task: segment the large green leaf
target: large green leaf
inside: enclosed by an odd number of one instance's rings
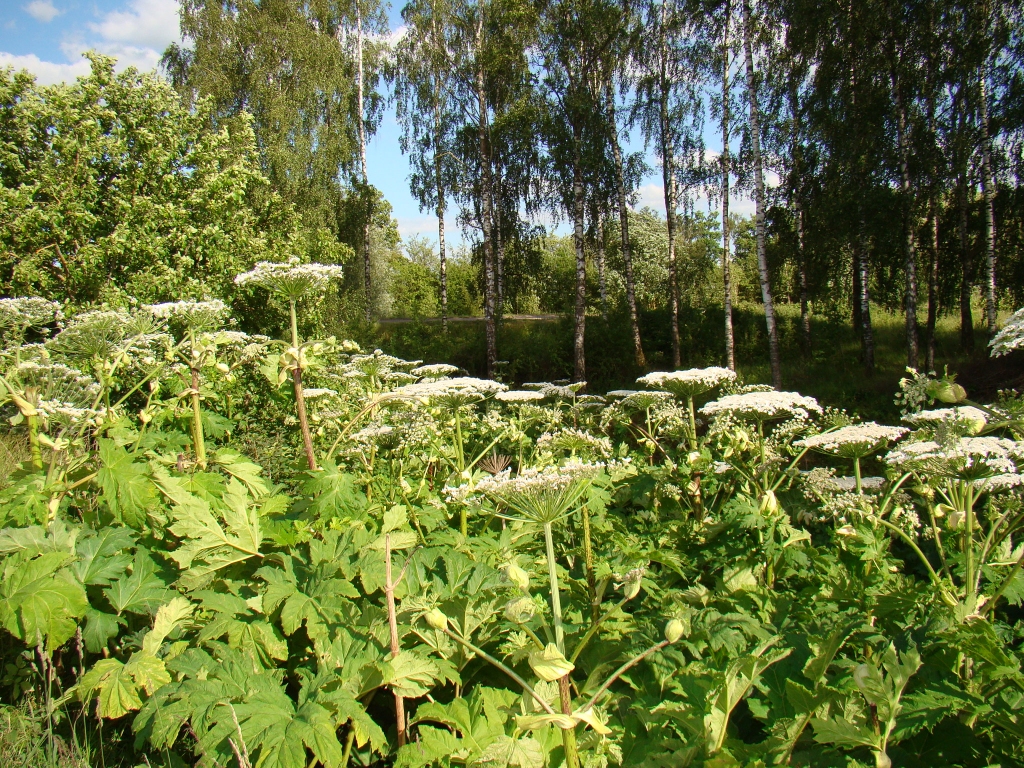
[[[146,550],[140,548],[136,553],[130,575],[123,575],[102,591],[118,614],[126,612],[141,614],[152,614],[159,606],[168,601],[173,594],[158,573],[155,564]]]
[[[84,590],[69,572],[62,568],[70,558],[67,553],[52,552],[24,562],[12,557],[5,565],[3,582],[0,586],[0,623],[12,634],[30,646],[45,639],[47,649],[52,650],[65,642],[75,633],[79,620],[88,609],[88,600]]]
[[[221,503],[216,505],[223,518],[223,524],[214,513],[214,508],[209,502],[194,496],[182,499],[172,510],[174,523],[169,530],[182,540],[181,546],[170,553],[184,572],[181,577],[181,585],[191,589],[208,582],[216,571],[255,557],[262,557],[259,548],[263,538],[257,510],[251,503],[245,488],[240,482],[232,478],[225,488]]]
[[[145,526],[147,510],[157,502],[157,488],[148,476],[149,469],[147,465],[133,460],[133,456],[111,439],[99,438],[99,450],[100,468],[97,474],[97,480],[102,490],[101,497],[115,518],[136,529],[141,529]]]

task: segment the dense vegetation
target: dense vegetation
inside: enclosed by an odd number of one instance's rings
[[[296,261],[259,264],[233,281],[291,317],[284,342],[228,329],[224,303],[184,301],[63,316],[59,305],[39,298],[0,300],[4,401],[12,416],[6,451],[23,453],[0,489],[0,612],[5,694],[24,707],[7,711],[3,748],[58,763],[257,766],[432,765],[819,765],[1012,764],[1022,760],[1018,716],[1024,685],[1018,650],[1024,559],[1020,542],[1024,404],[1011,392],[992,406],[973,404],[955,381],[916,375],[903,381],[897,399],[908,428],[863,423],[800,394],[741,384],[730,370],[716,367],[644,375],[635,390],[585,395],[581,384],[538,383],[521,390],[337,341],[300,337],[301,319],[341,270]],[[1024,318],[1015,315],[993,344],[996,355],[1024,346]],[[14,737],[35,723],[39,741],[32,749]]]
[[[0,761],[34,766],[604,768],[608,766],[1003,766],[1024,764],[1024,398],[1010,387],[1024,342],[1021,270],[1021,10],[1017,1],[891,3],[504,1],[406,3],[404,33],[388,37],[380,2],[182,1],[183,46],[165,52],[163,80],[93,55],[90,76],[44,88],[25,73],[0,72],[0,582]],[[365,154],[389,97],[402,126],[414,197],[438,219],[438,241],[401,239]],[[661,165],[666,215],[630,208],[645,170],[641,139]],[[453,202],[465,244],[446,244],[445,216]],[[728,210],[735,189],[753,196],[752,219]],[[573,225],[564,237],[535,224],[544,215]],[[527,323],[504,316],[540,312],[562,317]],[[978,309],[988,348],[974,351]]]

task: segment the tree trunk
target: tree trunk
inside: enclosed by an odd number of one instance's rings
[[[574,381],[581,382],[586,381],[585,360],[586,280],[586,263],[584,245],[584,192],[582,162],[580,154],[581,137],[579,127],[573,125],[573,211],[576,264],[575,316],[574,337]]]
[[[601,305],[602,318],[607,321],[607,285],[605,267],[605,260],[606,256],[605,245],[604,216],[603,208],[598,205],[596,217],[596,258],[598,274]]]
[[[746,63],[747,92],[749,107],[749,121],[754,179],[755,227],[758,267],[768,335],[772,385],[777,389],[782,388],[780,350],[766,254],[765,239],[764,184],[760,140],[760,115],[757,99],[751,37],[750,0],[743,0],[742,6],[743,18],[743,41]]]
[[[665,26],[666,22],[666,6],[663,2],[661,10],[660,45],[660,131],[664,197],[666,210],[669,290],[670,294],[669,301],[673,365],[676,370],[681,366],[677,293],[677,271],[675,247],[675,218],[676,196],[674,170],[674,153],[668,109],[669,90],[671,85],[668,79],[668,56]]]
[[[482,43],[483,39],[483,7],[481,6],[476,32],[477,69],[476,74],[476,90],[478,113],[478,130],[479,158],[482,176],[480,189],[482,208],[481,222],[483,233],[485,300],[486,371],[489,378],[494,378],[496,371],[497,352],[496,346],[495,303],[495,277],[492,223],[491,170],[488,140],[488,120],[483,63]]]
[[[496,320],[500,321],[504,308],[504,283],[503,268],[504,246],[502,232],[501,177],[500,165],[495,164],[492,177],[494,186],[492,188],[492,208],[494,219],[495,258],[496,290]]]
[[[434,164],[437,200],[436,210],[439,240],[440,302],[441,317],[443,333],[447,335],[448,331],[447,300],[447,269],[444,216],[445,212],[445,196],[440,155],[437,150],[437,142],[435,142]],[[435,136],[440,137],[440,113],[435,100]]]
[[[811,352],[811,327],[809,311],[808,290],[804,229],[804,213],[798,192],[795,201],[795,215],[798,243],[798,260],[800,295],[801,324],[804,356],[809,356]]]
[[[981,100],[982,156],[981,178],[985,209],[986,259],[987,263],[986,284],[986,323],[989,333],[995,333],[997,318],[996,284],[996,259],[995,240],[996,236],[995,213],[995,184],[992,172],[991,159],[992,151],[989,119],[987,75],[983,73],[981,78],[980,93]]]
[[[368,324],[372,317],[371,267],[370,248],[370,230],[372,215],[372,202],[369,190],[366,151],[364,90],[363,33],[360,7],[357,1],[355,8],[357,32],[356,53],[357,75],[356,79],[358,116],[357,126],[362,177],[363,193],[366,197],[365,203],[366,209],[364,213],[362,247],[363,259],[365,310],[365,319]]]
[[[614,87],[610,75],[605,81],[607,114],[610,139],[615,167],[622,250],[625,269],[627,305],[629,313],[635,353],[635,361],[638,368],[646,369],[646,361],[641,339],[638,319],[632,258],[629,236],[628,210],[626,196],[623,160],[619,140],[615,109]]]
[[[861,271],[860,264],[861,256],[859,242],[860,234],[859,229],[854,236],[852,251],[852,300],[851,304],[852,312],[852,317],[851,317],[853,329],[856,335],[861,336],[863,331],[862,308],[860,298],[862,294],[861,281]]]
[[[967,230],[968,219],[967,200],[967,186],[966,171],[961,171],[961,177],[958,184],[959,224],[958,228],[961,264],[961,272],[960,309],[961,321],[960,325],[961,347],[963,352],[970,354],[974,352],[974,337],[973,320],[971,304],[972,290],[972,276],[971,261],[968,247]]]
[[[811,332],[809,312],[804,229],[804,214],[802,202],[802,155],[800,147],[801,130],[800,125],[800,113],[797,88],[795,78],[791,78],[790,83],[791,129],[791,153],[793,173],[795,182],[793,192],[794,217],[797,234],[797,255],[800,296],[802,340],[802,351],[805,356],[809,356],[811,351]]]
[[[917,316],[917,294],[918,288],[916,243],[909,162],[909,146],[905,103],[902,94],[902,88],[895,71],[891,79],[897,106],[897,141],[899,154],[904,238],[905,276],[906,281],[904,302],[905,314],[905,329],[907,348],[907,366],[917,369],[919,363],[918,325]]]
[[[732,288],[730,264],[730,227],[729,216],[730,170],[729,141],[730,136],[729,71],[729,37],[731,14],[731,0],[726,0],[724,16],[722,96],[722,138],[723,142],[722,159],[722,238],[723,242],[722,261],[724,296],[726,363],[729,369],[735,371],[736,367],[732,304]]]
[[[862,235],[864,227],[863,220],[861,220],[855,243],[856,253],[855,258],[859,275],[859,298],[861,322],[862,353],[864,368],[867,373],[873,373],[875,366],[875,346],[871,319],[869,277],[869,255],[861,250],[863,242]]]
[[[928,275],[928,303],[926,333],[926,361],[925,366],[927,371],[935,371],[936,340],[935,336],[938,306],[938,286],[939,252],[940,247],[938,209],[934,191],[929,202],[929,230],[931,234],[930,263]]]

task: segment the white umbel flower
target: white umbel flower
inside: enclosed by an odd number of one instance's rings
[[[957,407],[925,410],[905,416],[904,420],[916,426],[936,426],[943,423],[950,423],[963,426],[972,434],[978,434],[987,425],[987,414],[980,409],[970,406],[959,406]]]
[[[637,383],[653,388],[668,391],[678,397],[684,398],[691,397],[705,393],[726,382],[735,381],[736,373],[730,369],[718,367],[709,367],[670,372],[653,372],[637,379]]]
[[[461,370],[456,366],[442,363],[443,364],[432,364],[422,365],[412,369],[410,373],[415,376],[433,379],[437,379],[449,377]]]
[[[158,319],[179,320],[192,330],[209,330],[219,326],[229,309],[221,300],[202,301],[182,300],[182,301],[145,305],[143,307]]]
[[[342,267],[337,265],[325,265],[313,263],[303,264],[295,256],[283,263],[260,262],[250,271],[237,275],[233,281],[238,285],[253,285],[262,287],[290,301],[297,301],[309,292],[321,291],[327,287],[332,280],[342,279],[343,271]]]
[[[519,390],[509,390],[511,391],[499,392],[495,395],[495,399],[503,402],[512,403],[517,403],[537,401],[545,399],[545,395],[539,391]]]
[[[795,442],[796,446],[846,458],[860,458],[866,456],[899,439],[908,432],[907,428],[880,425],[873,422],[846,426],[834,431],[812,436]]]
[[[790,417],[808,419],[812,413],[821,414],[823,410],[814,398],[793,392],[773,391],[756,391],[722,397],[705,405],[701,410],[704,415],[713,416],[728,413],[737,417],[758,421],[765,421]]]
[[[1020,309],[1009,318],[1003,328],[994,336],[989,345],[991,349],[991,357],[997,357],[1003,356],[1017,349],[1024,347],[1024,309]]]
[[[7,328],[23,328],[44,326],[64,318],[59,304],[39,297],[0,298],[0,329]]]
[[[901,445],[885,457],[886,463],[906,471],[910,470],[921,471],[933,476],[974,481],[979,488],[989,490],[1010,486],[1006,478],[993,483],[991,489],[985,485],[993,476],[1020,475],[1014,459],[1024,457],[1024,445],[1005,438],[987,437],[961,437],[944,445],[934,441],[922,441]]]

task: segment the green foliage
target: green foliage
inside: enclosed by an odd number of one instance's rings
[[[543,383],[532,400],[499,397],[500,384],[451,375],[346,342],[318,342],[300,361],[316,472],[282,462],[274,483],[241,447],[268,434],[297,445],[302,436],[286,421],[295,402],[278,396],[279,351],[243,337],[247,355],[228,345],[190,337],[178,341],[151,318],[125,314],[123,332],[85,316],[43,346],[18,344],[0,360],[36,359],[39,366],[87,361],[98,378],[86,389],[109,407],[58,410],[15,374],[4,374],[8,409],[33,407],[46,418],[13,420],[11,435],[34,436],[41,449],[10,476],[0,498],[0,623],[4,693],[45,713],[49,754],[94,733],[97,716],[128,763],[306,767],[387,761],[410,768],[459,765],[535,768],[565,764],[604,765],[912,764],[920,753],[966,767],[1020,759],[1021,650],[1018,634],[1023,510],[1017,481],[988,486],[992,473],[1020,478],[1021,413],[1011,396],[988,410],[991,422],[919,422],[908,440],[936,454],[922,460],[891,458],[884,478],[857,487],[834,474],[848,470],[848,452],[809,452],[800,441],[854,421],[836,410],[765,418],[766,405],[695,411],[724,394],[766,402],[789,397],[722,379],[691,403],[665,392],[596,399],[575,387]],[[951,380],[920,376],[905,383],[902,402],[925,406],[932,397],[964,399]],[[209,425],[206,464],[198,461],[190,378],[199,375],[200,417]],[[967,451],[988,447],[970,464],[932,440]],[[16,509],[28,487],[37,499],[27,517]],[[185,377],[169,365],[182,357],[195,361]],[[163,351],[167,366],[150,358],[150,342]],[[398,711],[409,728],[398,739]]]

